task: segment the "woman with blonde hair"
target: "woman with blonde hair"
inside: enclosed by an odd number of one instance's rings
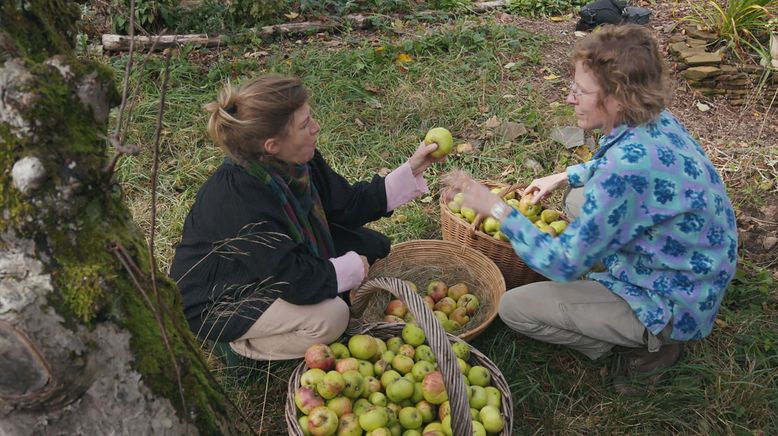
[[[317,149],[318,123],[312,115],[307,92],[299,78],[264,76],[249,80],[237,89],[228,86],[205,108],[210,114],[207,132],[228,157],[200,189],[184,224],[182,241],[177,247],[170,274],[178,282],[188,323],[200,339],[226,343],[239,355],[258,360],[299,359],[311,344],[336,340],[348,326],[349,308],[341,295],[363,282],[370,263],[389,254],[389,238],[363,225],[390,215],[395,208],[428,190],[422,174],[437,159],[430,156],[437,145],[420,145],[408,161],[384,177],[374,176],[372,180],[352,184],[332,170]]]
[[[635,25],[606,26],[578,42],[572,57],[575,73],[566,101],[573,106],[579,128],[600,129],[603,135],[591,160],[532,182],[524,192],[535,203],[561,187],[570,186],[564,201],[566,213],[573,221],[558,238],[539,230],[529,220],[464,173],[451,174],[447,182],[464,192],[464,203],[481,213],[489,213],[501,221],[500,229],[509,239],[515,251],[530,267],[554,281],[532,283],[509,291],[500,302],[500,317],[509,327],[532,338],[569,347],[594,360],[616,350],[616,389],[626,389],[620,377],[651,372],[677,363],[685,341],[701,339],[711,333],[718,308],[736,267],[737,233],[734,214],[725,186],[701,146],[666,108],[669,98],[667,73],[654,39],[646,28]],[[588,272],[599,262],[605,266],[605,272]]]

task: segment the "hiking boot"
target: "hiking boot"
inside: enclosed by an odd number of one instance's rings
[[[640,395],[641,391],[628,383],[629,379],[636,378],[643,379],[649,385],[656,384],[660,379],[665,369],[672,367],[681,359],[683,348],[683,343],[672,343],[662,345],[658,351],[653,353],[643,348],[626,349],[622,347],[614,350],[615,354],[611,371],[614,388],[617,392],[623,395]]]

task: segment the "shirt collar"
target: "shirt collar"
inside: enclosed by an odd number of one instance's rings
[[[600,138],[599,142],[599,146],[595,153],[594,152],[593,158],[599,158],[603,156],[611,146],[615,143],[627,133],[632,128],[626,122],[615,127],[606,135]]]

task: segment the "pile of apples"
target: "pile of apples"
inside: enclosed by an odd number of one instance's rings
[[[300,413],[298,422],[305,435],[322,436],[336,435],[341,436],[452,436],[451,419],[447,392],[432,349],[424,343],[427,337],[417,324],[409,323],[404,326],[400,337],[392,337],[386,341],[369,335],[357,335],[350,338],[347,346],[341,343],[311,345],[305,354],[305,361],[309,369],[303,373],[294,396],[295,403]],[[479,436],[501,432],[506,424],[500,411],[502,398],[499,390],[491,385],[491,373],[484,366],[470,365],[470,346],[462,341],[452,345],[466,387],[474,435]]]
[[[434,314],[446,332],[451,333],[466,325],[476,313],[480,305],[478,298],[473,294],[469,293],[469,289],[466,283],[458,283],[450,287],[441,280],[434,280],[429,282],[426,288],[426,292],[422,297],[425,304]],[[413,322],[414,318],[404,303],[398,299],[392,299],[385,308],[384,322]],[[414,282],[405,280],[412,290],[418,293],[418,289]]]
[[[561,218],[561,212],[551,209],[544,209],[541,204],[533,204],[531,200],[533,194],[527,194],[516,200],[516,192],[511,192],[502,197],[505,202],[525,216],[541,231],[557,236],[567,228],[567,222]],[[477,214],[474,210],[463,205],[463,193],[457,193],[452,200],[447,203],[448,209],[457,216],[471,223],[475,220]],[[481,222],[479,230],[499,240],[508,242],[508,237],[499,231],[500,223],[495,217],[488,216]],[[490,191],[498,195],[503,188],[494,188]]]

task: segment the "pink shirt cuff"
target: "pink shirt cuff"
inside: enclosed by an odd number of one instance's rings
[[[385,187],[387,199],[387,213],[423,194],[429,192],[426,182],[422,174],[414,177],[409,163],[407,161],[385,177]]]
[[[350,251],[339,257],[329,259],[335,268],[337,281],[338,291],[340,293],[348,291],[360,285],[364,279],[364,269],[362,261],[358,254],[354,251]]]

